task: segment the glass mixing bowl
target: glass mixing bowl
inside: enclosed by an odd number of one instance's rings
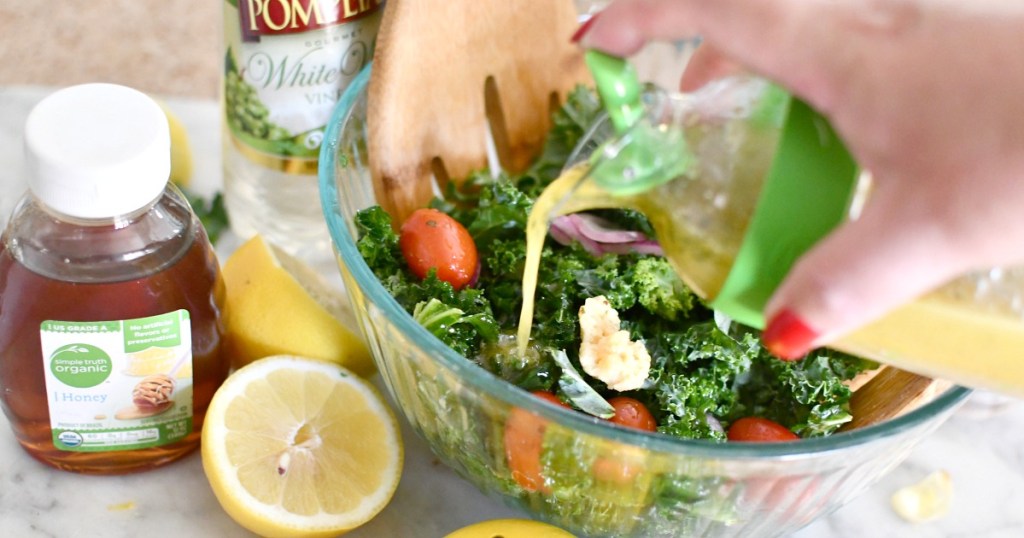
[[[320,186],[322,203],[343,278],[360,327],[386,385],[406,418],[442,461],[480,489],[528,513],[578,534],[593,536],[776,536],[790,533],[850,501],[902,461],[921,439],[947,419],[970,391],[956,386],[910,413],[881,424],[831,436],[788,443],[718,443],[684,440],[622,428],[590,416],[551,405],[487,372],[443,344],[413,320],[385,290],[358,253],[353,216],[376,201],[367,162],[366,91],[371,65],[355,79],[340,101],[328,128],[320,159]],[[531,426],[543,431],[542,474],[547,482],[536,491],[528,491],[518,484],[506,460],[505,429],[510,417],[521,424],[525,415]]]

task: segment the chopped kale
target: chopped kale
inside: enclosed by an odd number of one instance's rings
[[[466,227],[480,252],[481,266],[476,285],[457,291],[431,273],[419,280],[406,267],[390,217],[378,206],[357,214],[358,247],[367,263],[398,302],[438,339],[496,375],[527,390],[556,390],[566,399],[596,415],[608,415],[605,398],[618,394],[576,367],[580,345],[579,308],[588,297],[605,296],[634,341],[644,341],[653,363],[644,387],[628,393],[646,404],[657,419],[659,431],[672,436],[723,441],[729,423],[744,416],[769,417],[804,437],[828,435],[849,419],[849,391],[844,382],[873,363],[829,351],[817,351],[803,361],[786,362],[775,359],[761,347],[756,330],[731,328],[728,334],[715,323],[713,311],[690,291],[664,257],[636,254],[607,254],[596,258],[578,245],[561,245],[549,239],[542,250],[531,338],[525,357],[519,354],[514,337],[523,301],[521,284],[526,252],[526,223],[536,197],[558,174],[601,107],[591,91],[575,90],[566,105],[555,115],[540,158],[521,175],[474,173],[458,187],[450,184],[446,198],[434,200],[430,205],[449,214]],[[654,235],[647,218],[632,210],[600,210],[600,216],[621,227]]]

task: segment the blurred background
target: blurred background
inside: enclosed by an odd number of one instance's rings
[[[153,94],[210,99],[217,98],[220,57],[222,2],[208,0],[0,0],[0,86],[19,85],[62,86],[87,82],[108,82],[124,84]]]

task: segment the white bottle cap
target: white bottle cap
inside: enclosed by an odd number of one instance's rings
[[[25,149],[30,172],[28,180],[30,190],[39,201],[59,213],[78,218],[108,218],[133,212],[155,200],[164,191],[170,175],[170,135],[166,116],[158,104],[142,92],[115,84],[85,84],[62,89],[43,99],[29,114],[25,129]]]

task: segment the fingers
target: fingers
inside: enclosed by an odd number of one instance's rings
[[[908,175],[902,175],[892,167],[885,177],[879,177],[861,216],[841,226],[798,260],[766,306],[765,317],[769,320],[763,338],[770,350],[785,358],[796,358],[878,318],[889,311],[970,271],[1024,265],[1024,219],[1019,208],[1024,207],[1024,182],[1020,181],[1020,171],[1024,169],[1024,153],[1005,152],[957,174],[951,165],[927,173],[911,167]]]
[[[904,189],[882,186],[874,195],[860,218],[846,223],[801,257],[772,297],[765,310],[768,323],[763,338],[767,347],[781,358],[798,358],[809,351],[880,317],[891,309],[914,299],[966,271],[970,256],[964,256],[964,246],[956,244],[958,239],[944,222],[941,205],[924,201],[920,204],[909,203]]]
[[[753,71],[784,85],[819,109],[827,112],[838,99],[846,81],[863,65],[868,63],[870,49],[863,46],[872,36],[871,28],[883,23],[870,21],[888,19],[877,14],[891,9],[887,5],[907,3],[884,0],[872,0],[868,9],[863,0],[688,0],[620,0],[609,5],[581,38],[581,45],[624,56],[637,52],[648,40],[671,40],[700,36],[723,55]]]
[[[761,0],[754,2],[739,0],[718,0],[713,2],[700,0],[618,0],[607,6],[582,38],[581,44],[586,47],[595,47],[610,53],[625,56],[637,52],[647,41],[670,40],[700,36],[717,42],[719,35],[725,32],[731,34],[731,39],[741,44],[739,48],[750,49],[752,45],[765,43],[766,38],[785,36],[797,21],[801,6],[814,2],[795,0]]]
[[[1024,70],[1006,70],[1024,43],[1020,30],[1024,17],[1023,4],[992,1],[966,3],[938,0],[620,0],[611,3],[585,34],[580,44],[627,56],[648,41],[699,36],[718,53],[695,57],[684,86],[696,87],[728,66],[723,57],[783,85],[826,115],[849,146],[858,163],[878,175],[878,186],[861,218],[840,227],[799,260],[767,306],[765,342],[779,354],[795,356],[877,318],[892,309],[970,269],[1024,262],[1024,223],[1019,209],[1024,206],[1024,144],[1024,101],[1018,97],[1024,82]]]

